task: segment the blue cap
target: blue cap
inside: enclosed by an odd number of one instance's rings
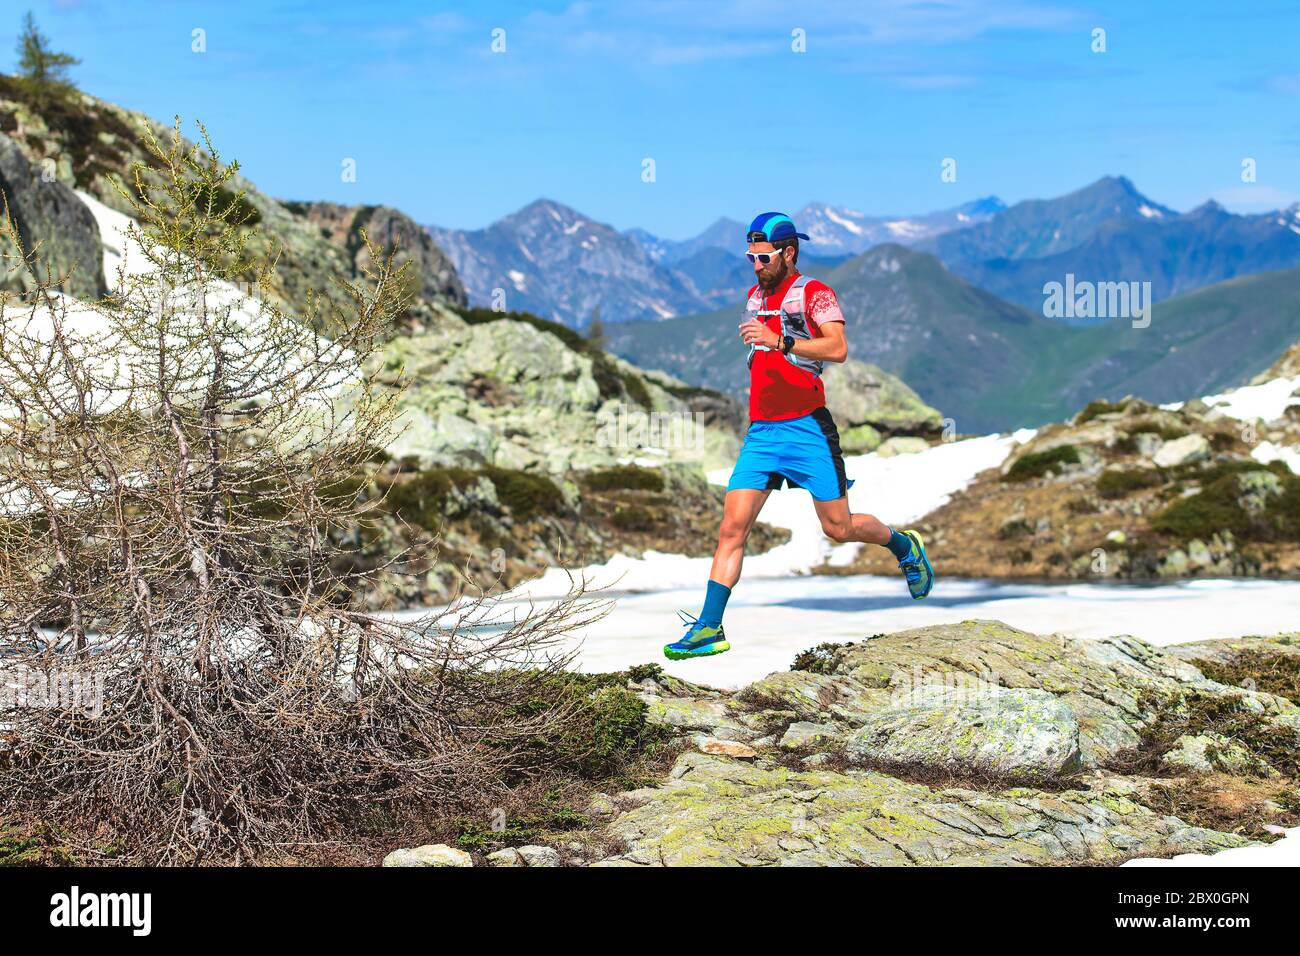
[[[760,233],[770,242],[786,239],[797,238],[804,240],[810,240],[808,235],[797,231],[794,223],[789,216],[776,212],[766,212],[756,217],[751,223],[747,232],[747,240],[756,233]]]

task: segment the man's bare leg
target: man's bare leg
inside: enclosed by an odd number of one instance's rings
[[[824,532],[837,543],[856,542],[870,543],[886,547],[899,561],[912,598],[917,601],[929,595],[935,577],[919,534],[915,531],[897,532],[872,515],[850,513],[846,497],[828,501],[813,501]]]
[[[760,511],[771,492],[767,490],[737,489],[727,492],[724,503],[724,513],[719,534],[719,539],[711,567],[710,579],[730,588],[734,587],[740,577],[744,554],[745,544]]]
[[[766,490],[738,489],[726,493],[722,521],[703,606],[698,618],[687,618],[688,628],[685,636],[664,648],[665,655],[672,660],[708,656],[724,652],[731,647],[722,628],[722,619],[732,588],[739,580],[746,542],[755,521],[770,492]]]
[[[846,497],[829,501],[814,500],[815,509],[826,535],[838,543],[853,542],[871,543],[882,546],[888,546],[892,532],[890,528],[873,515],[850,513]]]

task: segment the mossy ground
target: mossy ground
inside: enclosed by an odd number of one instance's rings
[[[1195,662],[1199,669],[1209,678],[1224,684],[1257,690],[1283,697],[1300,706],[1300,656],[1281,653],[1261,648],[1247,648],[1238,651],[1225,661],[1209,660],[1199,660]]]
[[[599,822],[584,811],[594,792],[620,792],[653,784],[665,775],[682,748],[664,728],[646,721],[647,705],[626,685],[662,672],[653,663],[621,672],[598,674],[564,673],[538,686],[537,692],[518,717],[562,709],[567,714],[558,735],[533,740],[533,763],[539,771],[504,780],[502,792],[477,808],[466,808],[435,823],[419,842],[443,842],[484,855],[501,848],[531,844],[559,845],[582,844],[587,854],[606,855],[616,850]]]
[[[1300,735],[1269,728],[1261,716],[1230,698],[1194,696],[1147,701],[1156,713],[1136,749],[1117,756],[1108,766],[1121,772],[1154,779],[1143,800],[1152,810],[1180,817],[1191,824],[1269,841],[1275,838],[1264,825],[1293,826],[1300,824]],[[1208,678],[1228,685],[1275,694],[1300,705],[1300,658],[1264,649],[1242,649],[1225,661],[1194,661]],[[1160,762],[1181,736],[1213,733],[1227,737],[1278,772],[1276,777],[1216,773],[1192,777],[1166,769]]]
[[[1279,461],[1265,465],[1250,458],[1223,458],[1218,450],[1211,459],[1163,469],[1135,459],[1136,448],[1125,448],[1122,438],[1113,448],[1094,444],[1103,468],[1067,481],[1051,478],[1061,466],[1055,450],[1022,458],[1007,476],[992,468],[936,511],[917,522],[938,576],[1044,579],[1148,580],[1183,574],[1300,577],[1300,479]],[[896,574],[894,563],[883,549],[863,548],[851,564],[817,571],[828,574]],[[1210,432],[1211,447],[1231,443],[1224,453],[1242,457],[1249,450],[1234,432]],[[1176,560],[1175,550],[1189,555],[1196,540],[1213,552],[1208,565]],[[1142,431],[1157,431],[1154,423],[1140,427]],[[1278,492],[1266,490],[1276,479]]]
[[[1238,467],[1222,467],[1199,474],[1200,490],[1171,504],[1152,519],[1151,528],[1185,541],[1194,538],[1204,539],[1227,530],[1241,541],[1277,541],[1300,542],[1300,478],[1283,469],[1269,469],[1256,465],[1252,467],[1244,464]],[[1279,476],[1280,494],[1265,496],[1258,511],[1243,505],[1244,490],[1239,477],[1252,472],[1269,472]]]
[[[1023,482],[1060,472],[1064,466],[1080,463],[1079,449],[1074,445],[1066,444],[1043,452],[1027,454],[1015,462],[1004,477],[1007,482]]]
[[[1176,816],[1192,825],[1237,834],[1264,842],[1272,842],[1277,836],[1265,827],[1270,825],[1288,827],[1300,825],[1300,794],[1294,780],[1245,779],[1225,774],[1214,774],[1196,778],[1156,782],[1143,795],[1144,804],[1157,813]]]
[[[0,866],[53,866],[74,865],[78,860],[77,854],[66,845],[66,835],[52,827],[39,821],[26,817],[0,815]]]

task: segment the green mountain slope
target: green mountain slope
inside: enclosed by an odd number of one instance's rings
[[[1233,279],[1154,305],[1149,328],[1135,329],[1126,319],[1084,329],[1073,329],[1043,353],[1043,363],[1022,386],[1025,397],[1054,395],[1053,419],[1063,417],[1095,398],[1117,399],[1131,393],[1155,402],[1177,401],[1245,384],[1300,337],[1300,267]]]
[[[1130,393],[1155,402],[1175,401],[1243,384],[1300,337],[1300,268],[1233,279],[1154,305],[1150,326],[1138,329],[1124,319],[1084,328],[1062,326],[980,290],[947,271],[934,256],[896,246],[880,246],[821,276],[836,289],[846,314],[851,356],[899,376],[927,402],[955,419],[959,431],[970,432],[1032,426],[1064,418],[1094,399],[1118,399]],[[736,327],[743,313],[738,295],[735,308],[657,323],[628,323],[610,330],[610,348],[645,368],[662,368],[690,382],[742,394],[749,383]]]

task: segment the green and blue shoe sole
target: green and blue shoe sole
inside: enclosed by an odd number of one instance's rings
[[[921,600],[928,596],[932,590],[935,576],[924,547],[923,541],[919,533],[913,530],[901,532],[913,542],[914,550],[924,568],[927,580],[923,592],[919,595],[912,591],[909,582],[909,590],[914,600]]]
[[[730,649],[730,645],[725,636],[725,632],[720,628],[700,628],[696,632],[701,638],[688,643],[686,638],[665,646],[663,650],[666,657],[671,660],[680,660],[711,656],[723,653]]]

